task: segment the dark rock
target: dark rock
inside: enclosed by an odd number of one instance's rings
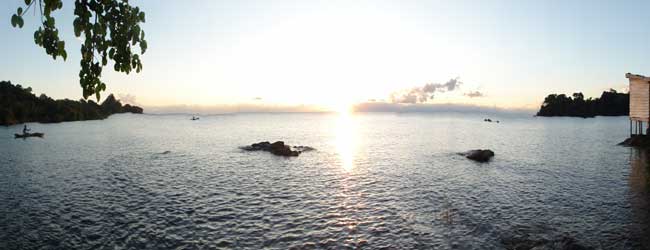
[[[646,148],[650,148],[650,136],[646,135],[635,135],[633,136],[618,144],[618,145],[631,147]]]
[[[500,123],[500,121],[498,120],[493,120],[489,118],[487,118],[483,120],[485,121],[483,122],[488,122],[492,123],[493,122]]]
[[[479,162],[488,162],[495,155],[494,152],[488,149],[484,150],[473,150],[463,153],[459,154],[471,160],[473,160]]]
[[[293,150],[299,151],[302,152],[312,151],[316,149],[315,148],[307,146],[292,146]]]
[[[122,111],[126,113],[142,114],[143,113],[143,109],[142,108],[137,106],[133,106],[129,104],[125,104],[127,105],[124,105]]]
[[[302,152],[314,150],[313,148],[306,146],[296,146],[294,147],[287,145],[282,141],[278,141],[271,143],[267,141],[262,141],[264,142],[254,143],[249,146],[241,147],[241,149],[248,151],[266,151],[271,153],[275,155],[284,156],[298,156]]]
[[[286,156],[297,156],[301,153],[297,151],[292,151],[290,147],[287,145],[285,145],[283,141],[276,141],[270,145],[270,150],[268,151],[275,155]]]

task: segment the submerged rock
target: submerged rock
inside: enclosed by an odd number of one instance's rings
[[[632,147],[646,148],[650,148],[650,136],[646,135],[633,135],[633,136],[618,144],[618,145]]]
[[[262,141],[264,142],[254,143],[249,146],[241,147],[241,149],[248,151],[266,151],[271,153],[275,155],[284,156],[297,156],[304,152],[313,150],[315,149],[307,146],[291,146],[287,145],[282,141],[278,141],[271,143],[267,141]]]
[[[495,154],[494,152],[488,149],[484,150],[480,149],[478,150],[471,150],[467,152],[463,153],[460,153],[460,155],[464,156],[469,159],[472,160],[479,162],[488,162]]]

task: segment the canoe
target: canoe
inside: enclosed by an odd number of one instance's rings
[[[26,133],[24,134],[15,134],[15,138],[19,138],[36,137],[41,137],[41,138],[45,135],[42,133]]]

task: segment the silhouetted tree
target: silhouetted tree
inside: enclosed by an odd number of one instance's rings
[[[555,94],[548,95],[545,99],[537,114],[539,116],[571,116],[588,118],[586,117],[605,116],[624,116],[629,114],[629,94],[621,93],[617,93],[615,90],[611,89],[608,91],[603,92],[600,98],[593,99],[593,98],[584,99],[584,95],[580,92],[572,94],[572,98],[562,94],[559,95]]]
[[[140,23],[145,23],[145,13],[138,8],[131,6],[127,0],[76,0],[74,12],[75,18],[73,24],[75,36],[79,37],[84,34],[83,44],[81,48],[81,69],[79,75],[84,99],[94,94],[97,100],[101,99],[99,94],[106,89],[106,84],[100,80],[103,67],[107,65],[108,61],[112,60],[114,64],[114,70],[128,74],[133,70],[140,73],[142,66],[139,55],[144,54],[147,48],[144,31],[140,27]],[[42,25],[34,34],[34,40],[36,44],[44,48],[47,54],[52,56],[55,60],[59,56],[66,60],[67,54],[64,41],[60,40],[58,34],[59,30],[55,25],[55,19],[51,14],[64,6],[62,0],[24,0],[25,8],[19,7],[11,19],[12,26],[22,28],[24,24],[23,15],[32,8],[34,12],[39,11]],[[140,49],[139,54],[133,50],[137,45]]]
[[[11,82],[0,81],[0,125],[9,125],[18,123],[31,122],[53,123],[58,122],[67,121],[88,120],[103,119],[113,114],[126,112],[137,113],[141,113],[144,111],[140,107],[128,105],[122,106],[121,102],[117,100],[111,95],[100,105],[91,100],[87,101],[84,100],[76,101],[66,99],[62,100],[54,100],[44,94],[37,96],[33,94],[31,88],[24,88],[20,85],[12,85]]]

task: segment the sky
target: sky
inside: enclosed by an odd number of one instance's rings
[[[426,98],[415,103],[471,105],[499,108],[533,109],[538,107],[547,94],[583,92],[587,96],[599,96],[601,92],[610,88],[624,90],[627,85],[626,72],[650,75],[650,19],[646,13],[650,6],[650,1],[461,1],[306,1],[242,1],[129,1],[146,12],[145,30],[149,48],[142,58],[144,68],[141,73],[128,75],[112,71],[112,65],[104,69],[102,78],[107,84],[107,91],[133,103],[147,107],[199,107],[226,106],[317,107],[334,110],[359,102],[399,102],[410,99],[401,96],[428,90]],[[74,1],[66,0],[56,15],[61,38],[66,41],[68,60],[54,60],[33,42],[33,33],[38,27],[39,17],[30,13],[25,16],[25,27],[17,29],[10,26],[10,17],[23,0],[0,1],[0,40],[0,80],[9,80],[56,98],[80,99],[82,93],[78,80],[81,41],[74,37],[72,24]],[[453,89],[445,87],[451,81],[457,82]]]

